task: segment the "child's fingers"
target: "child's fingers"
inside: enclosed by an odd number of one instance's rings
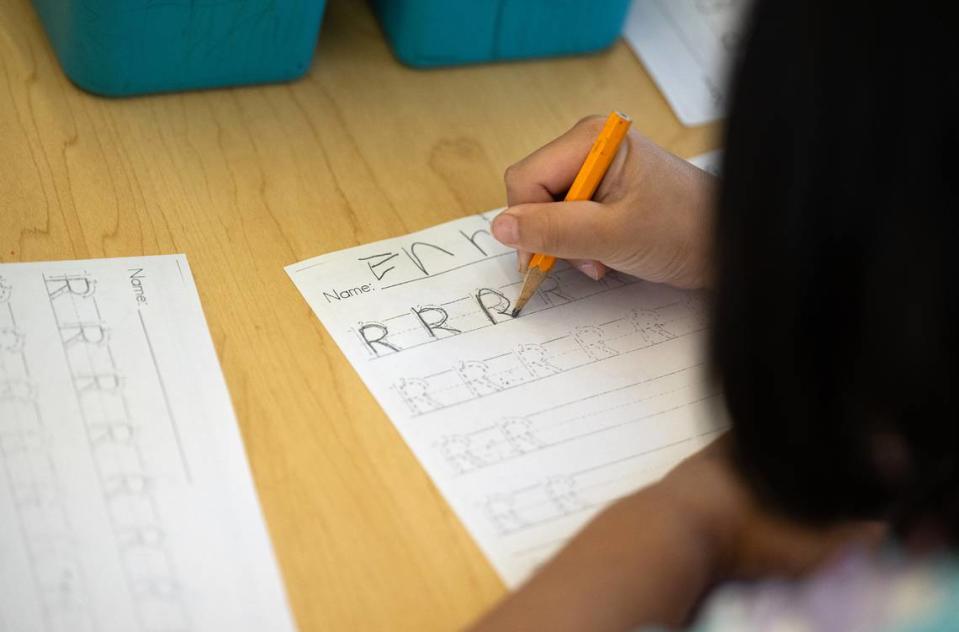
[[[508,168],[505,174],[508,204],[512,206],[536,202],[551,202],[564,194],[575,178],[604,123],[604,117],[592,116],[581,120],[567,132]]]
[[[552,202],[566,191],[576,176],[605,120],[602,116],[592,116],[583,119],[562,135],[507,169],[505,176],[508,204],[512,207],[529,204]],[[594,259],[581,257],[570,261],[572,265],[591,278],[598,280],[605,275],[607,268]],[[520,243],[515,243],[517,250],[517,263],[519,272],[525,273],[534,251],[557,253],[545,248],[535,250]],[[501,222],[498,229],[494,227],[494,235],[506,244],[510,238]],[[543,231],[544,227],[536,227],[536,220],[524,222],[534,231]],[[537,242],[534,237],[530,243]]]
[[[517,250],[517,256],[518,272],[525,274],[528,268],[531,259],[534,253],[527,251]]]
[[[593,280],[597,281],[603,278],[608,270],[606,266],[600,262],[590,259],[571,259],[567,262],[582,273]]]
[[[492,226],[493,236],[502,243],[521,251],[545,253],[562,258],[604,260],[614,247],[615,238],[614,213],[598,202],[584,201],[531,204],[524,204],[509,208],[494,219]]]
[[[606,266],[598,261],[590,259],[570,259],[568,263],[590,278],[597,281],[603,278],[608,270]],[[521,274],[525,274],[528,269],[529,263],[534,253],[526,251],[517,251],[517,266],[518,270]]]

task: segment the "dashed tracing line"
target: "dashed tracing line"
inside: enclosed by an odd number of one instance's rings
[[[465,403],[484,398],[522,386],[534,383],[552,377],[559,374],[574,371],[607,360],[624,356],[641,350],[650,348],[700,333],[705,330],[695,330],[688,333],[679,335],[674,338],[665,340],[622,352],[617,355],[596,359],[565,369],[558,369],[556,373],[548,375],[532,377],[514,385],[507,385],[490,393],[481,394],[459,401],[433,408],[427,411],[415,413],[412,417],[423,417],[439,411],[461,405]],[[463,388],[466,384],[458,384],[431,391],[426,395],[433,395],[450,390]],[[525,367],[516,367],[509,369],[495,372],[490,374],[492,376],[519,370]],[[455,372],[457,369],[447,369],[441,373]]]

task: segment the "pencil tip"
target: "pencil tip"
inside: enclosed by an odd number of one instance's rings
[[[518,315],[520,311],[518,308],[517,309],[513,309],[511,313],[511,317],[516,318]]]

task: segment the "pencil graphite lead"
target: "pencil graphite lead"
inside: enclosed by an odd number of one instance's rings
[[[516,318],[535,293],[546,276],[546,272],[536,267],[530,267],[525,276],[520,294],[514,304],[514,308],[511,313],[512,318]]]

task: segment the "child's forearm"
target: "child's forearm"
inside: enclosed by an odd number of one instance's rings
[[[585,528],[562,552],[527,583],[476,624],[472,632],[499,630],[603,631],[626,630],[649,624],[675,626],[683,622],[712,579],[712,549],[695,527],[668,502],[663,502],[656,486],[616,503]]]
[[[759,506],[730,463],[726,441],[721,439],[682,463],[659,482],[613,505],[582,531],[553,561],[476,625],[474,632],[501,630],[599,631],[628,630],[645,625],[664,625],[672,628],[685,622],[708,587],[727,578],[803,574],[846,545],[873,546],[880,542],[886,529],[881,523],[843,523],[821,528],[795,522]]]

